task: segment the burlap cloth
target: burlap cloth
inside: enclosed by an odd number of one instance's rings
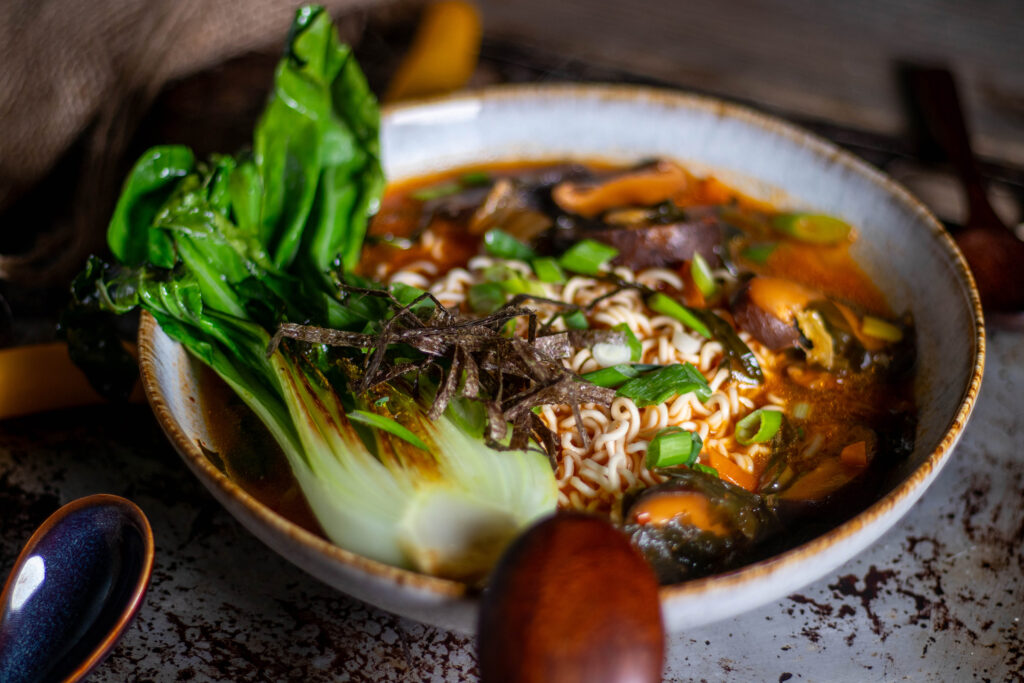
[[[29,253],[0,255],[0,279],[47,284],[65,282],[81,264],[84,254],[102,244],[102,215],[121,180],[112,176],[139,118],[166,82],[191,74],[248,51],[282,45],[298,2],[270,0],[6,0],[0,3],[0,214],[47,173],[75,141],[84,142],[83,162],[74,193],[72,217],[61,225],[3,225],[3,230],[28,230],[40,233]],[[367,9],[385,0],[320,0],[340,22],[343,40],[356,41]]]

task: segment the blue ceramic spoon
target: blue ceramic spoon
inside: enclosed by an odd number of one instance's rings
[[[99,494],[74,500],[56,511],[36,530],[20,554],[0,596],[0,681],[7,683],[26,683],[30,681],[78,681],[85,677],[109,653],[138,610],[151,574],[154,550],[153,536],[147,518],[135,504],[118,496]]]

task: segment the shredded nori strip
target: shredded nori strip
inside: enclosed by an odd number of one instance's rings
[[[517,449],[528,447],[531,438],[544,447],[553,463],[557,447],[555,436],[532,411],[542,405],[569,405],[583,445],[589,447],[589,438],[583,424],[580,402],[609,406],[616,391],[584,381],[560,363],[577,347],[592,346],[597,343],[625,343],[625,334],[615,330],[573,330],[555,333],[550,328],[559,317],[575,313],[589,313],[603,300],[627,289],[636,289],[646,296],[655,292],[651,288],[610,275],[597,276],[615,287],[584,306],[521,293],[489,315],[473,318],[456,315],[428,292],[403,305],[389,290],[358,287],[338,283],[344,292],[381,298],[391,305],[390,314],[377,331],[354,332],[290,323],[281,324],[268,347],[268,356],[276,350],[284,337],[308,343],[363,350],[361,370],[353,385],[358,395],[382,384],[402,381],[406,377],[440,374],[427,417],[438,420],[456,395],[484,404],[487,421],[484,438],[491,447]],[[707,309],[698,312],[722,343],[735,378],[756,384],[764,379],[755,357],[728,323]],[[504,334],[507,322],[526,317],[528,326],[526,339]],[[538,326],[537,311],[523,304],[531,302],[549,305],[561,309]],[[422,354],[423,358],[408,358],[408,348]],[[505,444],[509,423],[513,431]]]
[[[549,404],[570,406],[581,438],[586,447],[589,440],[582,421],[580,402],[609,406],[616,392],[583,381],[559,362],[576,346],[624,340],[622,332],[607,330],[577,330],[549,334],[544,327],[538,328],[536,311],[521,304],[530,300],[576,310],[580,307],[529,295],[518,295],[490,315],[478,318],[457,317],[430,294],[423,294],[404,306],[388,291],[344,286],[348,292],[385,298],[392,306],[391,315],[376,332],[352,332],[291,323],[281,324],[268,347],[268,356],[287,338],[314,344],[365,350],[360,377],[354,387],[360,395],[383,383],[400,381],[403,377],[436,371],[441,374],[427,417],[438,419],[456,395],[483,403],[487,417],[486,440],[493,447],[516,449],[528,448],[531,439],[542,445],[554,463],[557,441],[532,410]],[[507,322],[524,317],[528,320],[528,339],[507,336],[502,332]],[[410,347],[423,355],[423,359],[398,361],[395,348]],[[434,306],[429,315],[422,316],[412,311],[415,306],[428,299]],[[513,432],[504,446],[509,422]]]

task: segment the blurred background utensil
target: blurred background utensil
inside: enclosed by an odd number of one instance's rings
[[[664,650],[664,632],[658,600],[658,583],[652,570],[625,536],[605,520],[587,515],[564,512],[540,522],[515,541],[498,564],[484,593],[478,627],[478,659],[483,683],[509,682],[524,683],[639,683],[661,680]]]
[[[990,203],[977,161],[971,148],[969,134],[952,73],[946,68],[905,65],[903,75],[915,116],[927,133],[938,145],[958,176],[967,201],[967,213],[963,229],[956,232],[954,237],[973,271],[985,310],[996,314],[1024,313],[1024,271],[1020,266],[1024,261],[1024,244],[1001,219]]]
[[[66,683],[82,680],[107,656],[131,622],[142,601],[151,574],[154,552],[153,535],[146,515],[132,502],[114,495],[96,494],[71,501],[52,514],[33,534],[18,557],[0,595],[0,680],[9,683],[60,680]]]

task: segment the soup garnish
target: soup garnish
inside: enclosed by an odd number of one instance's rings
[[[293,497],[296,483],[322,532],[336,544],[382,562],[469,582],[482,580],[511,539],[534,520],[561,507],[605,515],[623,529],[667,583],[719,571],[790,546],[870,503],[878,479],[911,449],[915,422],[911,385],[914,349],[912,321],[894,315],[848,254],[857,232],[841,219],[812,212],[781,212],[663,158],[624,168],[574,163],[494,164],[395,184],[381,197],[376,104],[351,56],[319,7],[299,9],[270,102],[254,134],[253,153],[198,162],[185,147],[158,147],[144,154],[130,175],[108,231],[117,266],[93,259],[73,287],[80,311],[146,309],[166,332],[214,371],[267,427],[295,478],[280,485]],[[228,473],[243,471],[235,454],[212,454]],[[273,496],[261,481],[257,496]]]

